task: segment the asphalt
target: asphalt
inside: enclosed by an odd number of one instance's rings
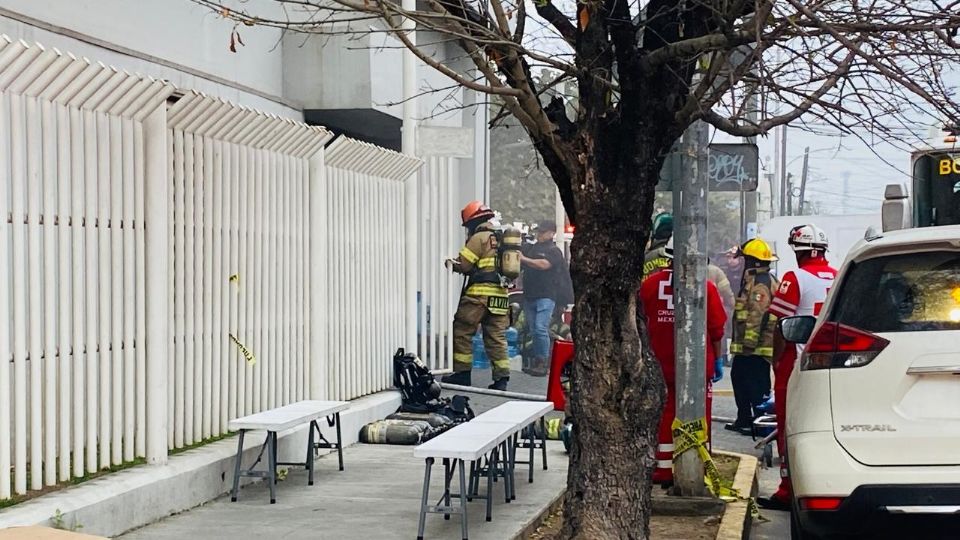
[[[761,510],[762,519],[754,521],[749,538],[753,540],[788,540],[790,536],[790,520],[788,512]],[[749,437],[725,430],[722,422],[714,422],[712,432],[715,448],[760,457],[761,451],[754,448],[755,442]],[[735,418],[736,408],[729,379],[729,372],[724,378],[714,386],[713,415],[716,418]],[[775,443],[773,451],[774,456],[773,467],[766,469],[761,460],[761,468],[759,472],[759,496],[767,496],[777,490],[780,480]]]

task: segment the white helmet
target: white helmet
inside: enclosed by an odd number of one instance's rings
[[[826,233],[818,227],[812,224],[807,224],[798,226],[792,228],[789,234],[788,242],[794,252],[804,251],[827,250],[829,243]]]

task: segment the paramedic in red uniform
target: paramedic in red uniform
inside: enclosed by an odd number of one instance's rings
[[[643,281],[638,295],[646,318],[652,350],[662,368],[668,393],[659,428],[656,466],[653,477],[653,483],[668,485],[673,482],[672,462],[673,452],[672,425],[675,415],[675,368],[673,273],[672,264],[651,274]],[[723,338],[727,316],[724,310],[722,300],[714,283],[707,280],[707,347],[705,388],[706,392],[706,408],[705,415],[708,427],[710,425],[712,401],[712,384],[715,362],[720,350],[720,342]],[[672,237],[664,250],[666,256],[672,263],[673,253],[673,242]]]
[[[785,273],[768,310],[773,320],[792,316],[818,316],[837,273],[829,264],[825,255],[828,245],[828,238],[824,232],[813,224],[794,227],[790,232],[788,242],[795,253],[799,269]],[[777,491],[769,498],[763,497],[758,498],[758,503],[761,507],[780,510],[790,510],[792,491],[787,462],[786,425],[787,384],[800,352],[800,346],[784,341],[782,335],[778,330],[775,334],[774,355],[774,395],[777,424],[777,444],[781,459],[781,483]]]

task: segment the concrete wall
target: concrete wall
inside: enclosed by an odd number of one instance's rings
[[[234,23],[188,0],[133,1],[129,0],[1,0],[0,7],[82,34],[221,77],[278,96],[282,93],[281,81],[282,61],[281,48],[273,48],[281,34],[280,29],[241,26],[238,30],[246,46],[237,46],[238,53],[228,51],[229,38]],[[282,11],[274,0],[246,0],[241,7],[252,12],[281,16]]]

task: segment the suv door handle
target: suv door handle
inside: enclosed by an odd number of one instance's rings
[[[942,366],[932,366],[912,367],[908,368],[907,373],[909,375],[926,375],[949,374],[960,375],[960,365],[946,365]]]

